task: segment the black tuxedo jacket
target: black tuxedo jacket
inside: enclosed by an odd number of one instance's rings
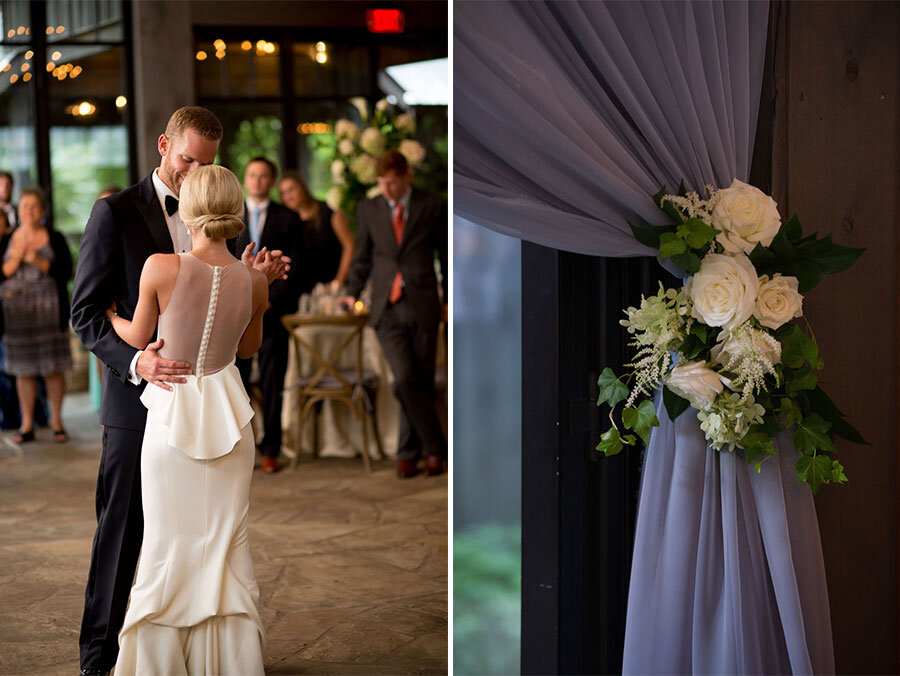
[[[370,310],[370,323],[376,327],[388,303],[391,288],[396,272],[400,270],[404,281],[404,292],[415,316],[424,325],[437,325],[440,320],[440,308],[434,264],[435,252],[439,257],[442,274],[443,297],[447,300],[447,253],[448,231],[447,208],[443,200],[426,192],[413,188],[410,199],[408,216],[400,246],[396,241],[393,229],[391,207],[383,195],[360,203],[357,213],[358,234],[355,253],[348,276],[347,293],[355,297],[361,292],[368,277],[372,274],[372,298]]]
[[[144,430],[146,410],[139,398],[145,384],[135,386],[127,380],[128,369],[137,350],[118,337],[104,313],[114,300],[117,305],[117,313],[128,319],[132,319],[139,295],[139,281],[145,260],[154,253],[173,253],[172,240],[152,182],[152,175],[135,185],[95,203],[80,244],[72,302],[72,326],[86,348],[97,356],[106,367],[104,371],[100,417],[101,424],[123,429]]]
[[[254,250],[255,253],[265,246],[268,250],[280,250],[292,259],[291,266],[287,280],[276,280],[269,287],[269,301],[271,306],[263,318],[264,332],[283,329],[280,323],[281,316],[297,312],[302,280],[301,275],[303,251],[302,236],[303,231],[302,224],[296,212],[270,200],[261,237]],[[240,257],[245,247],[250,243],[249,216],[245,208],[244,221],[245,225],[244,230],[235,238],[228,243],[235,256]]]

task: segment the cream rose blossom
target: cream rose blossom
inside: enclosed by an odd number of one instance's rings
[[[731,329],[745,322],[753,313],[759,288],[759,281],[755,270],[749,259],[743,253],[732,256],[721,254],[708,254],[702,261],[700,271],[687,281],[685,289],[693,304],[692,316],[710,326]]]
[[[781,227],[781,221],[776,202],[772,198],[756,188],[735,178],[730,187],[718,191],[712,215],[713,226],[722,231],[716,238],[726,251],[733,253],[743,252],[749,254],[759,242],[764,246],[769,246]]]
[[[676,365],[666,381],[666,386],[674,393],[686,399],[696,408],[705,410],[711,406],[717,394],[721,393],[727,381],[724,377],[708,367],[705,361],[695,361]]]
[[[799,282],[797,278],[792,276],[783,276],[779,273],[775,273],[771,279],[766,275],[759,277],[759,290],[754,315],[762,325],[774,330],[794,318],[802,316],[802,295],[798,292]]]

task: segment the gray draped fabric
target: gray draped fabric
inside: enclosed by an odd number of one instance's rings
[[[661,223],[649,196],[664,184],[673,190],[683,177],[688,189],[729,186],[733,178],[748,179],[761,86],[768,17],[767,2],[456,2],[454,6],[454,195],[456,215],[500,232],[557,249],[607,256],[645,255],[652,252],[634,240],[626,222]],[[653,431],[644,464],[626,628],[624,667],[625,673],[828,673],[834,670],[830,620],[820,539],[809,487],[798,483],[792,465],[798,454],[787,438],[779,438],[780,454],[757,473],[738,456],[708,449],[692,409],[672,423],[660,404],[656,407],[661,426]]]

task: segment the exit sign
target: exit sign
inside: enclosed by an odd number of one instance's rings
[[[375,33],[403,33],[405,26],[405,17],[402,10],[394,9],[367,9],[366,12],[368,31]]]

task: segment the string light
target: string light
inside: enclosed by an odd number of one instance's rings
[[[69,74],[71,78],[75,78],[79,75],[80,75],[82,71],[82,67],[78,66],[77,66],[73,68]]]
[[[220,60],[224,59],[224,58],[226,54],[224,50],[220,50],[216,52],[216,57]]]
[[[18,81],[18,74],[12,74],[10,77],[10,83],[13,84]]]
[[[0,71],[1,72],[6,72],[10,70],[11,66],[11,64],[7,63]]]
[[[16,33],[19,35],[23,35],[25,32],[25,27],[23,26],[19,26],[17,29]]]
[[[225,50],[226,46],[226,43],[221,39],[216,39],[213,44],[217,51],[221,51]]]
[[[315,47],[316,51],[321,52],[322,52],[326,51],[326,47],[325,43],[320,41],[316,43]]]
[[[8,39],[9,38],[13,38],[16,34],[16,33],[15,29],[10,29],[7,34]]]
[[[33,56],[33,51],[31,50],[27,50],[29,51],[26,51],[24,56],[25,60],[30,60]]]
[[[26,63],[23,63],[21,66],[21,70],[23,73],[28,71],[30,68],[30,64]]]
[[[248,51],[253,47],[252,43],[248,40],[246,40],[241,43],[241,47],[243,51]]]
[[[52,61],[51,61],[46,64],[46,68],[47,72],[49,72],[53,71],[56,66],[56,64]]]
[[[127,97],[121,95],[116,98],[115,103],[116,107],[120,109],[124,108],[127,104]]]
[[[51,56],[52,61],[57,61],[61,59],[61,52],[57,51],[54,51]]]
[[[65,31],[65,27],[61,25],[57,26],[55,33],[56,32],[57,34],[61,34]]]
[[[24,82],[27,82],[31,80],[32,76],[33,75],[29,72],[30,73],[25,73],[22,78]]]
[[[198,61],[202,61],[206,60],[207,56],[207,55],[206,51],[201,50],[196,53],[196,58]]]
[[[330,134],[333,132],[333,128],[331,124],[320,122],[308,122],[306,123],[302,123],[297,126],[298,133],[303,134]]]
[[[45,32],[47,35],[51,35],[54,33],[54,29],[52,26],[48,26],[45,31]]]
[[[323,64],[326,63],[327,59],[327,54],[324,52],[317,52],[316,55],[315,59],[319,64]]]

